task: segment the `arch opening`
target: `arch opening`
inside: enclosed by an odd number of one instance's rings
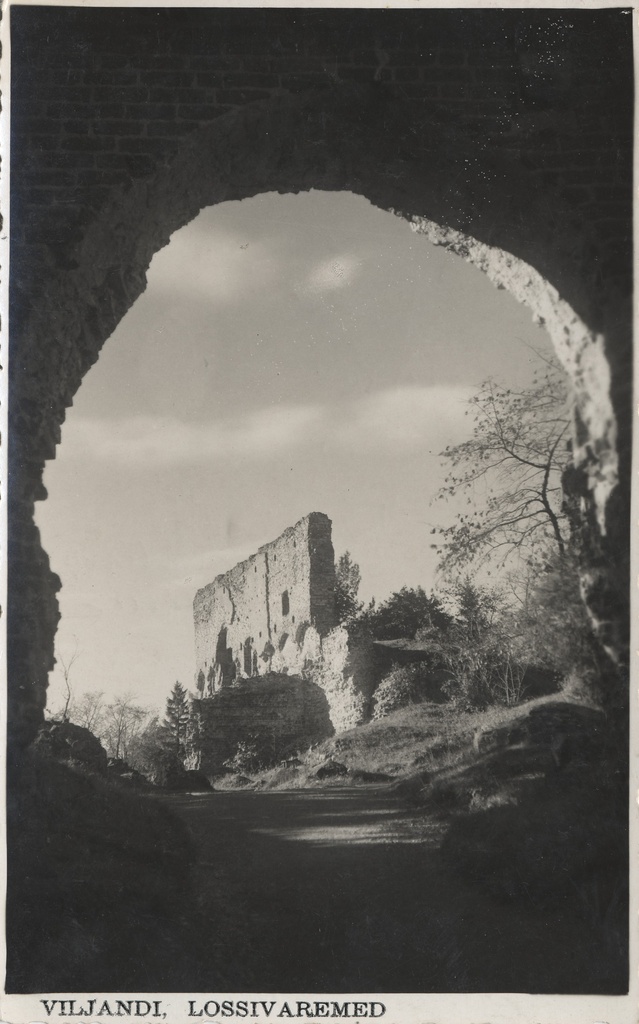
[[[146,271],[154,253],[202,209],[230,198],[244,198],[267,190],[298,192],[312,187],[335,192],[350,189],[409,222],[413,230],[480,267],[496,284],[527,304],[551,334],[558,355],[573,381],[576,399],[575,455],[583,477],[581,499],[597,521],[595,545],[610,531],[606,513],[618,479],[617,428],[610,398],[610,372],[604,340],[606,309],[594,290],[585,229],[546,196],[532,196],[519,171],[472,159],[451,190],[443,184],[471,143],[461,137],[453,147],[436,124],[429,126],[428,160],[397,158],[396,141],[402,125],[367,104],[360,89],[340,94],[327,112],[326,99],[285,97],[236,113],[189,137],[170,166],[162,166],[154,177],[120,192],[85,231],[74,252],[75,270],[55,277],[51,290],[34,305],[28,331],[35,346],[50,331],[52,301],[58,308],[54,326],[65,355],[46,385],[52,400],[41,410],[39,426],[25,442],[20,493],[26,495],[19,510],[28,544],[36,552],[40,546],[32,531],[29,498],[40,497],[42,460],[52,455],[66,405],[113,327],[144,289]],[[29,718],[32,724],[42,712],[47,672],[52,668],[52,623],[56,614],[53,596],[58,584],[40,561],[36,573],[41,596],[38,615],[47,636],[34,660],[25,650],[25,642],[14,644],[15,660],[34,665],[30,678],[36,679]],[[611,589],[600,563],[586,590]],[[607,647],[620,657],[620,629],[607,626]],[[360,123],[362,108],[366,115],[366,132]],[[505,179],[509,185],[507,202],[503,199]],[[577,264],[574,251],[586,254]],[[611,547],[621,555],[614,536]],[[494,215],[497,195],[499,216]]]
[[[329,509],[338,545],[353,548],[357,534],[368,534],[355,551],[364,571],[364,597],[382,597],[404,585],[431,586],[437,561],[419,507],[427,508],[442,474],[437,453],[465,431],[464,403],[478,381],[492,375],[523,383],[530,377],[535,347],[551,352],[547,333],[533,324],[528,312],[469,265],[412,233],[404,221],[369,205],[360,195],[317,192],[297,196],[268,194],[207,209],[153,259],[147,291],[123,321],[83,385],[66,427],[60,457],[46,479],[52,495],[39,518],[45,542],[57,533],[51,510],[58,505],[58,522],[72,523],[73,551],[53,551],[66,582],[90,575],[102,595],[101,610],[126,642],[129,616],[121,625],[113,588],[137,604],[137,628],[145,635],[158,627],[164,654],[152,672],[135,651],[120,650],[116,677],[127,678],[126,665],[135,662],[139,674],[153,681],[148,700],[155,701],[161,664],[173,664],[173,674],[189,682],[192,671],[192,593],[312,508]],[[80,491],[104,510],[113,530],[110,556],[90,557],[91,537],[78,542],[93,513],[81,517]],[[380,515],[373,499],[365,513],[357,499],[357,484],[331,489],[326,480],[358,481],[366,495],[376,473],[406,512],[401,536],[391,508]],[[246,620],[229,595],[226,613],[242,674],[252,674],[245,650]],[[93,680],[100,676],[101,631],[85,624],[85,669]],[[294,605],[284,574],[271,613],[279,637]],[[67,612],[77,613],[68,584],[61,596],[63,615],[56,646],[63,655],[73,631]],[[164,595],[172,579],[185,613],[174,621],[153,594]],[[233,556],[226,553],[225,523],[234,520],[236,535],[255,538]],[[161,550],[164,580],[150,573],[147,554]],[[291,469],[294,486],[283,486],[277,470],[282,461]],[[189,568],[188,582],[178,580],[177,554]],[[128,552],[123,566],[119,547],[128,535]],[[72,562],[79,550],[84,552],[81,572]],[[212,567],[208,547],[222,552]],[[55,707],[57,673],[53,673],[51,697]],[[206,313],[198,311],[204,293]]]

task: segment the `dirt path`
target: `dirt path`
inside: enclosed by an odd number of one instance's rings
[[[529,906],[496,904],[448,870],[437,851],[442,825],[422,813],[405,810],[387,789],[344,788],[287,792],[222,792],[201,796],[173,796],[166,801],[186,821],[197,848],[200,922],[192,922],[191,935],[196,953],[181,974],[181,991],[295,992],[490,991],[583,992],[598,990],[597,963],[601,951],[593,947],[583,920],[562,914],[560,909],[542,913]]]

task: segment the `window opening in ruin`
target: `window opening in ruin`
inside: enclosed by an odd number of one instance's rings
[[[245,640],[243,648],[243,657],[244,673],[247,675],[251,675],[253,662],[252,655],[252,649],[251,640],[250,637]]]
[[[233,682],[236,674],[232,648],[227,646],[227,628],[223,627],[219,632],[216,647],[216,654],[215,658],[216,668],[215,676],[220,688],[229,685]]]
[[[216,674],[213,662],[210,667],[206,677],[208,684],[208,691],[211,695],[215,690],[215,680]]]
[[[282,614],[286,616],[288,615],[290,610],[289,595],[288,590],[283,591],[281,600],[282,606]]]

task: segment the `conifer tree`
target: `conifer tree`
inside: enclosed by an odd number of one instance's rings
[[[167,700],[164,726],[170,737],[170,744],[178,758],[182,759],[185,749],[186,732],[189,716],[189,701],[187,691],[177,680]]]

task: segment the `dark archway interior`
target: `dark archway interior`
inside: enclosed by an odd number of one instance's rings
[[[579,532],[584,596],[610,660],[608,696],[615,742],[624,749],[628,690],[629,502],[631,422],[632,188],[632,20],[624,10],[438,11],[48,8],[12,6],[12,142],[9,545],[9,732],[16,765],[42,723],[57,620],[56,579],[33,521],[34,502],[46,497],[42,482],[44,462],[54,457],[66,408],[115,326],[145,288],[145,274],[155,252],[206,206],[267,191],[350,190],[411,221],[432,239],[472,261],[543,317],[575,388],[575,468],[564,483]]]

